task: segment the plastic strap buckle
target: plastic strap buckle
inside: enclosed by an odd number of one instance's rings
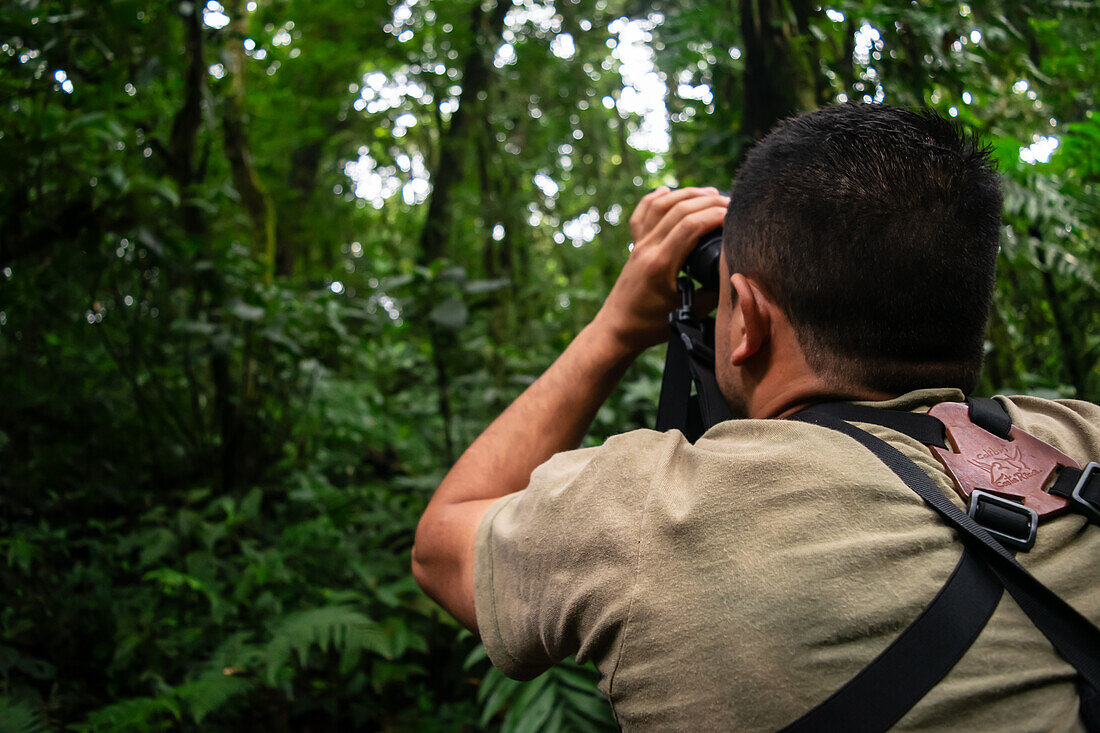
[[[1100,523],[1100,504],[1086,498],[1083,493],[1093,478],[1100,478],[1100,462],[1090,462],[1084,468],[1071,494],[1071,499],[1075,505],[1089,515],[1093,521]]]
[[[1004,545],[1025,552],[1034,547],[1039,519],[1037,512],[1029,507],[985,491],[975,489],[970,495],[968,513],[971,518]]]
[[[691,322],[695,320],[693,309],[694,299],[694,286],[690,277],[684,275],[680,275],[677,280],[677,288],[681,301],[680,306],[674,310],[669,315],[669,320],[670,324],[677,322]]]

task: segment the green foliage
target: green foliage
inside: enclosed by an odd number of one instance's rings
[[[49,729],[37,711],[27,704],[4,697],[0,697],[0,730],[4,733],[43,733]]]
[[[363,614],[345,606],[330,606],[292,613],[283,619],[273,633],[273,637],[263,650],[266,681],[272,684],[276,683],[279,673],[290,666],[292,652],[296,654],[299,666],[306,666],[310,649],[316,645],[322,654],[332,648],[341,652],[340,669],[353,669],[363,650],[381,654],[390,660],[399,656],[410,646],[404,636],[387,635],[381,627]],[[423,639],[414,637],[412,646],[423,652],[427,648]]]
[[[478,691],[478,699],[483,705],[479,723],[483,728],[496,718],[501,716],[500,727],[501,733],[523,733],[569,731],[596,733],[619,730],[610,710],[604,701],[592,694],[592,687],[599,675],[592,667],[582,667],[571,661],[561,663],[532,681],[524,683],[509,679],[493,667],[489,667]],[[485,662],[487,658],[484,648],[479,645],[467,658],[465,667],[469,669]]]
[[[593,2],[517,3],[505,18],[475,0],[391,4],[382,0],[259,0],[251,11],[241,3],[25,0],[0,5],[0,349],[5,405],[0,414],[0,730],[606,730],[614,726],[590,669],[566,664],[527,684],[514,683],[488,667],[483,651],[418,590],[409,575],[411,540],[418,516],[456,453],[545,368],[599,307],[626,253],[629,211],[642,190],[660,183],[725,185],[752,137],[744,129],[751,69],[740,11],[760,4]],[[795,100],[877,99],[950,111],[990,141],[1005,176],[1005,232],[983,390],[1100,398],[1099,156],[1095,80],[1100,74],[1100,18],[1089,4],[839,2],[826,9],[796,0],[772,23],[788,40]],[[653,423],[663,355],[651,352],[638,361],[597,417],[587,442]],[[668,88],[669,150],[640,136],[648,127],[623,80],[646,63],[619,57],[625,20],[633,20]],[[1022,161],[1020,150],[1051,134],[1061,142],[1047,163]]]

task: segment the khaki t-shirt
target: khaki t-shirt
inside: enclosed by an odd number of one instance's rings
[[[873,454],[839,432],[795,421],[739,420],[718,424],[692,446],[677,432],[636,431],[611,438],[602,446],[558,454],[534,471],[528,488],[494,502],[479,527],[476,548],[476,614],[481,635],[492,662],[508,676],[528,680],[568,655],[594,660],[602,675],[601,685],[623,730],[774,730],[785,726],[828,697],[888,646],[939,591],[959,559],[962,547],[951,530]],[[1080,731],[1073,673],[1006,593],[988,625],[958,665],[896,725],[898,730]],[[1019,556],[1024,566],[1091,621],[1100,621],[1100,594],[1095,567],[1100,554],[1100,530],[1075,513],[1042,523],[1034,550]],[[1015,424],[1082,462],[1100,458],[1100,408],[1084,402],[1015,397],[1005,402]],[[860,425],[904,451],[957,500],[946,474],[925,446],[879,425]],[[888,408],[920,411],[937,402],[963,400],[955,390],[922,390],[879,405]]]

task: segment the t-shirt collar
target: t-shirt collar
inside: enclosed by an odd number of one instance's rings
[[[961,390],[954,388],[930,388],[916,390],[885,401],[859,401],[853,403],[884,409],[911,411],[924,407],[930,407],[941,402],[961,402],[965,400],[965,395]]]

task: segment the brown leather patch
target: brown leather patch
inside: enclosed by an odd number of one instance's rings
[[[949,451],[931,445],[931,451],[944,466],[953,479],[958,492],[967,502],[973,489],[979,489],[1021,502],[1042,517],[1060,513],[1067,508],[1068,502],[1043,490],[1057,466],[1081,467],[1073,459],[1046,443],[1014,426],[1010,429],[1009,440],[1001,439],[971,422],[967,405],[962,403],[939,403],[927,412],[942,421],[947,429]]]

